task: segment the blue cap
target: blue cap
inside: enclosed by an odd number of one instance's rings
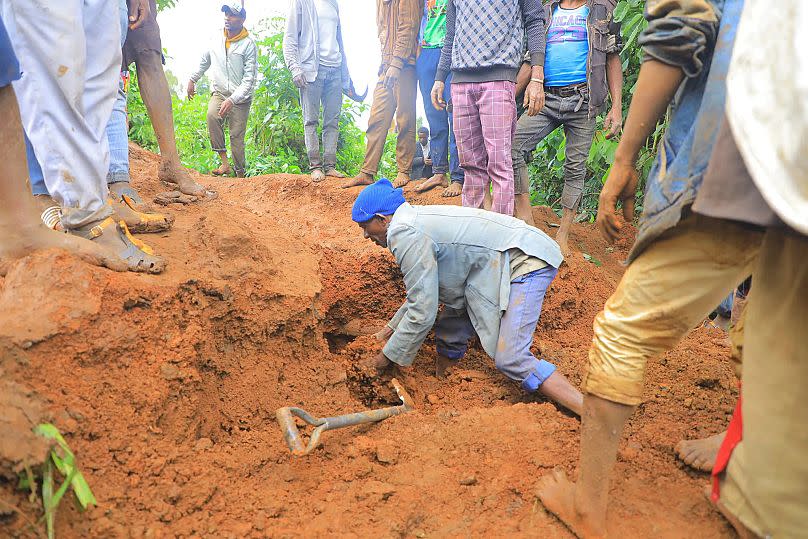
[[[363,223],[368,221],[377,215],[391,215],[406,201],[401,188],[395,189],[387,178],[382,178],[374,183],[364,188],[359,194],[352,208],[352,220],[358,223]]]

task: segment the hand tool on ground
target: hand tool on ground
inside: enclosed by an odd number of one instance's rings
[[[363,424],[376,422],[411,411],[414,407],[412,399],[400,383],[394,378],[391,382],[402,403],[401,405],[331,417],[320,418],[314,417],[303,409],[295,407],[284,407],[276,410],[276,417],[284,435],[285,440],[293,455],[298,456],[306,455],[313,451],[319,443],[320,437],[324,431]],[[298,417],[307,423],[315,427],[311,434],[308,445],[305,445],[297,426],[294,417]]]

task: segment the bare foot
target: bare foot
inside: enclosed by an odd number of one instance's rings
[[[562,254],[562,255],[566,261],[573,254],[569,246],[566,236],[563,238],[557,235],[556,240],[558,244]]]
[[[11,230],[0,226],[0,275],[5,275],[9,264],[36,251],[51,248],[63,249],[78,256],[89,263],[118,271],[127,271],[127,263],[112,252],[95,243],[88,240],[48,229],[44,224],[38,223],[32,226],[15,228]]]
[[[341,185],[342,188],[349,188],[359,186],[364,186],[372,184],[374,180],[373,176],[364,172],[360,172],[357,176],[349,180]]]
[[[132,233],[153,233],[162,232],[170,229],[174,221],[174,217],[170,215],[157,212],[152,212],[140,211],[137,206],[128,196],[124,196],[121,202],[110,197],[107,202],[112,208],[116,216],[116,220],[123,220]]]
[[[338,178],[342,179],[348,177],[343,173],[334,168],[330,168],[325,170],[325,176],[330,177]]]
[[[312,182],[318,183],[324,180],[326,176],[321,169],[315,169],[311,172],[311,176]]]
[[[682,440],[676,445],[674,449],[678,457],[687,465],[697,470],[711,473],[719,450],[727,431],[720,433],[706,438],[694,440]]]
[[[462,193],[463,184],[459,182],[452,181],[448,187],[443,191],[442,196],[445,197],[456,197],[461,195]]]
[[[446,174],[436,174],[424,181],[419,185],[414,188],[417,193],[422,193],[437,187],[444,186],[446,183]]]
[[[435,368],[436,372],[436,377],[441,379],[445,378],[447,374],[446,371],[449,368],[454,366],[458,364],[459,360],[453,360],[447,357],[438,354],[436,358]]]
[[[128,271],[150,273],[154,274],[161,273],[166,268],[166,261],[161,257],[154,255],[152,251],[143,244],[134,240],[128,233],[123,223],[119,224],[111,216],[101,221],[94,222],[80,228],[68,231],[73,235],[92,240],[94,244],[116,255],[126,263]]]
[[[543,505],[569,528],[578,538],[605,538],[605,527],[594,527],[575,507],[575,493],[576,485],[568,479],[563,470],[556,468],[548,475],[540,478],[537,488],[537,494]]]
[[[393,188],[402,188],[408,184],[411,180],[410,176],[407,174],[399,172],[396,177],[395,181],[393,183]]]
[[[193,196],[203,199],[211,200],[218,196],[216,192],[207,189],[192,179],[190,175],[185,168],[177,164],[162,162],[158,170],[158,177],[162,182],[176,186],[177,190],[186,195]]]
[[[215,176],[228,176],[232,173],[232,169],[227,165],[221,165],[215,169],[211,170],[211,174]]]

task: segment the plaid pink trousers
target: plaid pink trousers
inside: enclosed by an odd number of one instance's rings
[[[457,143],[460,164],[465,174],[462,196],[462,206],[482,208],[486,191],[493,185],[493,211],[513,216],[514,200],[514,175],[511,154],[512,143],[516,127],[515,83],[508,81],[492,81],[480,83],[452,83],[451,90],[453,109],[453,126]]]

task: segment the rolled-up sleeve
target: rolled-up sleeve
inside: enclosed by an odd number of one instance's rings
[[[435,321],[438,310],[439,283],[436,245],[428,236],[408,226],[399,226],[389,232],[389,244],[403,274],[406,291],[406,301],[394,318],[397,322],[394,328],[394,332],[384,347],[383,352],[388,359],[402,366],[411,365],[417,353]]]
[[[646,60],[652,59],[681,68],[687,77],[696,77],[701,73],[706,59],[714,46],[719,24],[718,11],[709,0],[647,0],[645,14],[648,25],[641,35],[638,42],[642,46]]]

